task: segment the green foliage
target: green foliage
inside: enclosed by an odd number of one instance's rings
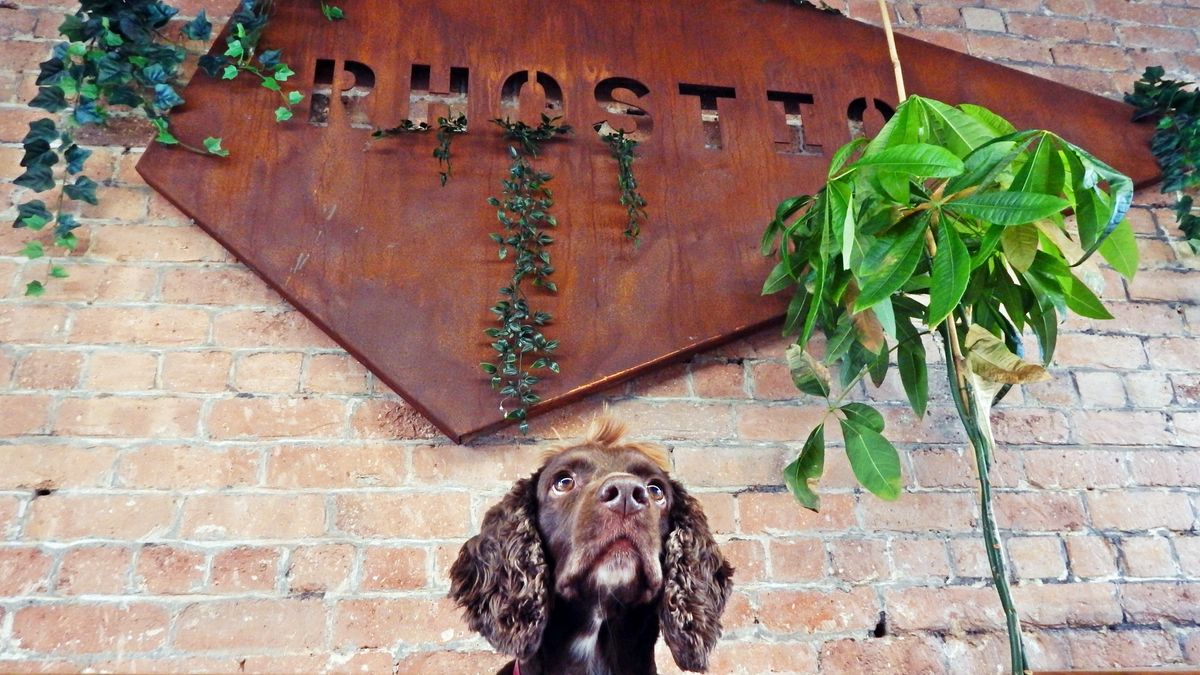
[[[798,338],[786,356],[798,390],[828,400],[828,413],[838,417],[851,467],[863,487],[884,499],[896,499],[902,486],[898,452],[884,435],[883,416],[865,404],[841,402],[865,376],[880,384],[893,358],[913,411],[923,416],[928,400],[928,365],[922,337],[934,331],[957,343],[971,338],[966,376],[979,379],[976,388],[1033,381],[1046,371],[1022,359],[1021,334],[1028,329],[1038,339],[1044,364],[1052,359],[1058,322],[1069,310],[1095,319],[1110,317],[1090,284],[1101,279],[1091,255],[1097,251],[1122,274],[1133,275],[1138,253],[1124,215],[1132,200],[1132,182],[1083,150],[1046,131],[1015,132],[1004,120],[979,107],[956,108],[915,96],[904,102],[874,140],[853,142],[836,153],[823,190],[784,201],[764,233],[764,253],[777,253],[779,261],[764,283],[764,293],[791,292],[785,331]],[[811,434],[800,457],[784,473],[789,488],[802,505],[816,509],[824,432]],[[811,356],[808,345],[819,329],[825,336],[824,360]],[[1064,216],[1073,209],[1075,223]]]
[[[1133,93],[1126,93],[1125,100],[1136,107],[1134,120],[1157,119],[1156,131],[1151,141],[1151,150],[1163,172],[1162,193],[1193,191],[1200,185],[1200,89],[1187,89],[1192,83],[1163,79],[1164,69],[1159,66],[1146,68],[1141,80],[1135,83]],[[1184,194],[1176,203],[1175,210],[1178,225],[1194,252],[1200,253],[1200,217],[1193,209],[1193,198]]]
[[[320,6],[323,16],[330,21],[339,21],[344,19],[344,12],[340,7],[321,1]]]
[[[640,243],[641,225],[646,221],[647,215],[645,209],[647,203],[644,197],[638,192],[637,183],[632,167],[638,142],[627,136],[625,130],[614,130],[600,123],[595,128],[608,147],[618,166],[618,188],[620,192],[619,203],[626,208],[627,218],[627,225],[623,235],[636,244]]]
[[[466,133],[468,121],[466,116],[461,114],[453,118],[439,117],[437,121],[437,131],[436,138],[438,143],[432,154],[438,160],[440,169],[438,173],[440,184],[444,187],[451,175],[451,147],[453,136]],[[423,134],[431,131],[431,127],[424,122],[415,123],[411,120],[406,119],[397,127],[376,129],[371,134],[372,141],[409,134]]]
[[[206,54],[199,59],[199,67],[210,76],[224,80],[234,80],[244,73],[257,78],[261,87],[279,94],[283,102],[274,112],[276,121],[281,123],[290,120],[293,116],[292,108],[303,99],[303,94],[297,90],[285,91],[282,84],[296,73],[286,64],[281,61],[281,50],[258,50],[262,32],[268,22],[267,10],[272,0],[243,0],[231,20],[233,27],[226,39],[226,48],[222,55]]]
[[[549,313],[531,309],[525,282],[551,293],[557,293],[557,285],[548,279],[554,271],[548,250],[554,239],[544,229],[557,226],[557,221],[549,212],[553,205],[552,191],[546,185],[553,177],[535,168],[529,158],[536,157],[543,143],[571,132],[569,126],[559,124],[559,118],[543,117],[538,127],[530,127],[524,123],[498,119],[492,121],[503,128],[507,139],[516,143],[508,148],[512,163],[507,177],[502,180],[503,198],[489,198],[487,203],[497,208],[497,218],[505,230],[505,234],[491,233],[491,240],[499,246],[499,259],[505,259],[512,253],[513,269],[509,282],[500,289],[501,300],[491,308],[500,327],[485,330],[496,353],[496,361],[482,363],[481,367],[490,377],[490,385],[501,394],[500,410],[505,419],[518,421],[522,433],[528,430],[527,409],[541,400],[534,387],[542,380],[537,371],[559,372],[559,365],[552,357],[558,346],[557,340],[547,340],[541,329],[553,320]]]
[[[201,148],[182,142],[172,132],[168,116],[183,103],[179,73],[187,54],[185,47],[171,39],[164,31],[178,11],[160,0],[80,0],[76,13],[66,16],[58,30],[67,40],[56,44],[49,59],[41,63],[36,83],[39,90],[29,104],[59,117],[34,120],[23,142],[22,172],[13,182],[36,193],[55,192],[49,202],[33,198],[19,205],[15,227],[37,231],[54,222],[53,245],[71,252],[78,241],[72,231],[78,227],[72,202],[98,204],[98,183],[84,173],[91,151],[75,143],[76,132],[82,126],[105,124],[113,108],[137,109],[154,125],[157,141],[207,155],[227,156],[220,139],[207,138]],[[280,91],[279,84],[295,73],[279,61],[279,51],[263,51],[258,57],[260,66],[251,66],[260,33],[268,20],[264,9],[270,1],[243,0],[234,16],[237,25],[224,57],[201,57],[201,66],[215,75],[231,67],[233,77],[246,70],[261,74],[264,86]],[[179,30],[179,42],[211,39],[212,27],[203,10]],[[27,295],[41,295],[46,287],[37,280],[27,286]],[[67,276],[62,266],[50,265],[46,279]],[[297,92],[283,94],[290,108],[303,97]],[[39,257],[47,252],[37,243]]]

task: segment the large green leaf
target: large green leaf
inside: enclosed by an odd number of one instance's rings
[[[823,473],[825,449],[823,423],[811,431],[799,456],[784,469],[784,481],[796,500],[809,510],[820,511],[820,498],[815,489]]]
[[[1014,192],[1024,192],[1057,195],[1063,191],[1065,180],[1065,170],[1053,136],[1043,135],[1032,145],[1025,163],[1015,176],[1009,189]]]
[[[897,321],[898,339],[897,364],[902,384],[914,413],[919,417],[924,416],[928,399],[928,385],[927,356],[921,337],[908,318],[903,318]]]
[[[1102,257],[1119,273],[1128,279],[1132,279],[1137,271],[1139,259],[1137,244],[1132,228],[1128,220],[1123,220],[1102,244],[1098,250]]]
[[[885,425],[885,421],[881,413],[869,405],[859,402],[852,402],[842,405],[840,409],[848,421],[854,424],[865,427],[881,434]]]
[[[809,395],[828,397],[830,389],[830,375],[826,367],[810,355],[802,344],[793,344],[786,349],[786,357],[789,370],[794,384],[801,391]]]
[[[945,203],[943,208],[957,214],[978,218],[986,222],[1001,225],[1014,225],[1026,223],[1058,213],[1070,206],[1067,201],[1055,196],[1046,194],[1001,191],[999,192],[981,192]]]
[[[933,260],[931,288],[927,324],[933,328],[947,317],[959,303],[967,287],[971,272],[970,256],[966,247],[952,225],[944,222],[937,232],[937,250]]]
[[[868,251],[857,273],[860,284],[860,292],[854,303],[854,311],[861,311],[887,298],[905,284],[913,274],[920,259],[924,245],[924,236],[928,222],[926,218],[913,218],[901,232],[891,236],[879,237]]]
[[[1028,271],[1038,251],[1039,238],[1036,226],[1027,224],[1003,228],[1000,238],[1002,249],[1010,265],[1019,272]]]
[[[1041,296],[1034,292],[1032,302],[1028,303],[1027,323],[1033,331],[1038,342],[1043,364],[1048,366],[1051,362],[1056,348],[1057,332],[1057,316],[1054,305],[1050,300]]]
[[[928,119],[935,139],[957,156],[964,157],[977,148],[992,139],[996,135],[977,119],[958,109],[936,100],[918,97]]]
[[[961,104],[959,107],[964,113],[976,119],[990,129],[992,133],[998,136],[1015,133],[1016,129],[1010,122],[986,108],[977,105],[969,104]]]
[[[882,499],[890,501],[897,499],[901,491],[901,472],[899,456],[895,447],[877,431],[847,419],[839,420],[845,442],[846,451],[853,472],[860,483],[869,491]]]
[[[1084,282],[1074,275],[1070,268],[1061,259],[1040,250],[1029,270],[1030,275],[1048,285],[1057,284],[1061,289],[1066,308],[1084,317],[1096,319],[1109,319],[1113,318],[1100,300]]]
[[[892,146],[873,154],[865,155],[854,164],[855,168],[871,167],[877,170],[907,174],[911,176],[946,178],[958,175],[963,171],[963,162],[947,149],[930,144],[916,143]]]

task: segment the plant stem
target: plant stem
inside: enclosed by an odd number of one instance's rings
[[[903,102],[907,97],[903,78],[902,69],[895,43],[894,36],[886,0],[878,0],[880,10],[888,47],[889,53],[893,67],[899,101]]]

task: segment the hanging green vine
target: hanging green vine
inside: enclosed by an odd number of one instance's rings
[[[1163,172],[1162,193],[1183,192],[1200,187],[1200,90],[1186,90],[1192,83],[1163,79],[1164,69],[1159,66],[1146,68],[1141,80],[1135,83],[1133,93],[1126,93],[1125,100],[1137,108],[1133,120],[1158,118],[1157,129],[1151,141],[1151,150]],[[1200,217],[1193,210],[1193,197],[1185,194],[1180,196],[1175,206],[1177,223],[1194,252],[1200,253]]]
[[[512,162],[508,177],[502,181],[503,198],[490,197],[488,203],[497,208],[497,218],[507,234],[493,233],[490,238],[499,245],[499,258],[504,259],[512,253],[514,267],[509,283],[500,289],[501,300],[490,309],[496,315],[499,327],[485,330],[496,353],[496,361],[482,363],[481,368],[490,375],[491,386],[501,394],[500,412],[505,419],[518,421],[522,433],[528,430],[527,409],[541,400],[534,388],[542,379],[534,372],[544,370],[559,373],[559,366],[552,356],[558,346],[557,340],[547,340],[540,330],[552,320],[550,313],[530,310],[528,294],[524,282],[528,279],[532,286],[556,293],[558,288],[549,278],[554,271],[547,249],[554,241],[544,230],[558,225],[549,211],[553,205],[552,192],[545,184],[553,178],[550,174],[536,169],[529,160],[537,156],[542,143],[571,132],[570,125],[560,124],[560,119],[543,115],[539,126],[532,127],[524,123],[497,119],[492,121],[504,129],[505,138],[515,142],[508,149]]]
[[[22,172],[13,182],[36,193],[51,193],[51,206],[41,199],[31,199],[19,204],[14,226],[38,233],[53,224],[53,245],[68,254],[78,245],[74,230],[78,228],[71,201],[98,205],[98,183],[83,172],[92,151],[75,143],[75,132],[83,126],[106,124],[114,107],[141,111],[156,129],[156,140],[206,155],[227,156],[220,138],[208,137],[198,146],[181,141],[172,131],[168,115],[185,100],[180,96],[180,67],[189,53],[181,42],[209,40],[213,28],[203,11],[181,28],[178,43],[163,32],[178,10],[158,0],[81,0],[79,9],[63,21],[58,30],[68,40],[55,45],[50,58],[39,65],[38,92],[29,104],[60,117],[35,120],[23,140]],[[243,0],[233,16],[234,26],[224,56],[201,56],[200,67],[210,74],[230,79],[245,71],[259,76],[262,86],[280,93],[286,103],[275,112],[280,122],[291,116],[290,108],[304,97],[298,92],[283,93],[280,84],[293,74],[275,49],[260,53],[254,63],[259,37],[268,20],[266,10],[271,1]],[[48,256],[45,244],[35,235],[21,250],[31,260]],[[69,276],[62,264],[49,264],[45,280]],[[28,282],[25,295],[40,296],[46,291],[41,279]]]
[[[628,219],[624,235],[636,245],[640,243],[641,225],[646,221],[647,215],[645,210],[646,200],[638,191],[637,181],[632,168],[635,157],[635,150],[639,143],[628,136],[624,130],[614,130],[606,124],[601,124],[594,127],[609,148],[618,165],[618,185],[621,195],[619,201],[626,209]]]
[[[451,174],[451,148],[453,137],[467,132],[467,118],[464,114],[451,118],[441,117],[437,118],[437,132],[436,136],[438,143],[432,154],[438,160],[440,169],[438,174],[441,185],[445,186]],[[426,122],[416,122],[406,119],[400,125],[390,128],[374,130],[371,135],[371,140],[376,140],[410,134],[423,134],[431,131],[431,127]]]

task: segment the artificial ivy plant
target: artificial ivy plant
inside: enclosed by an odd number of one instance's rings
[[[1137,250],[1131,227],[1124,217],[1132,201],[1133,182],[1084,150],[1047,131],[1019,131],[996,114],[975,105],[952,106],[922,97],[905,98],[894,49],[901,103],[875,139],[855,139],[833,155],[826,184],[817,193],[784,200],[764,234],[762,252],[780,258],[764,284],[763,294],[790,293],[784,332],[797,338],[786,354],[793,381],[801,392],[826,399],[825,419],[811,431],[798,457],[784,469],[785,484],[798,501],[810,510],[820,509],[819,482],[824,470],[826,425],[836,419],[853,473],[864,488],[884,500],[898,499],[903,483],[899,453],[885,435],[884,416],[869,403],[846,400],[865,377],[879,387],[894,363],[914,414],[924,416],[928,401],[931,356],[926,353],[926,336],[937,336],[952,400],[974,456],[979,481],[980,521],[991,571],[1007,621],[1012,672],[1028,668],[991,501],[990,468],[997,449],[989,417],[993,406],[1014,385],[1048,380],[1060,320],[1072,312],[1095,320],[1112,318],[1097,296],[1103,280],[1093,255],[1097,253],[1122,275],[1131,279],[1137,267]],[[1023,337],[1028,331],[1035,339],[1041,358],[1026,359]],[[824,348],[813,343],[820,332]]]

